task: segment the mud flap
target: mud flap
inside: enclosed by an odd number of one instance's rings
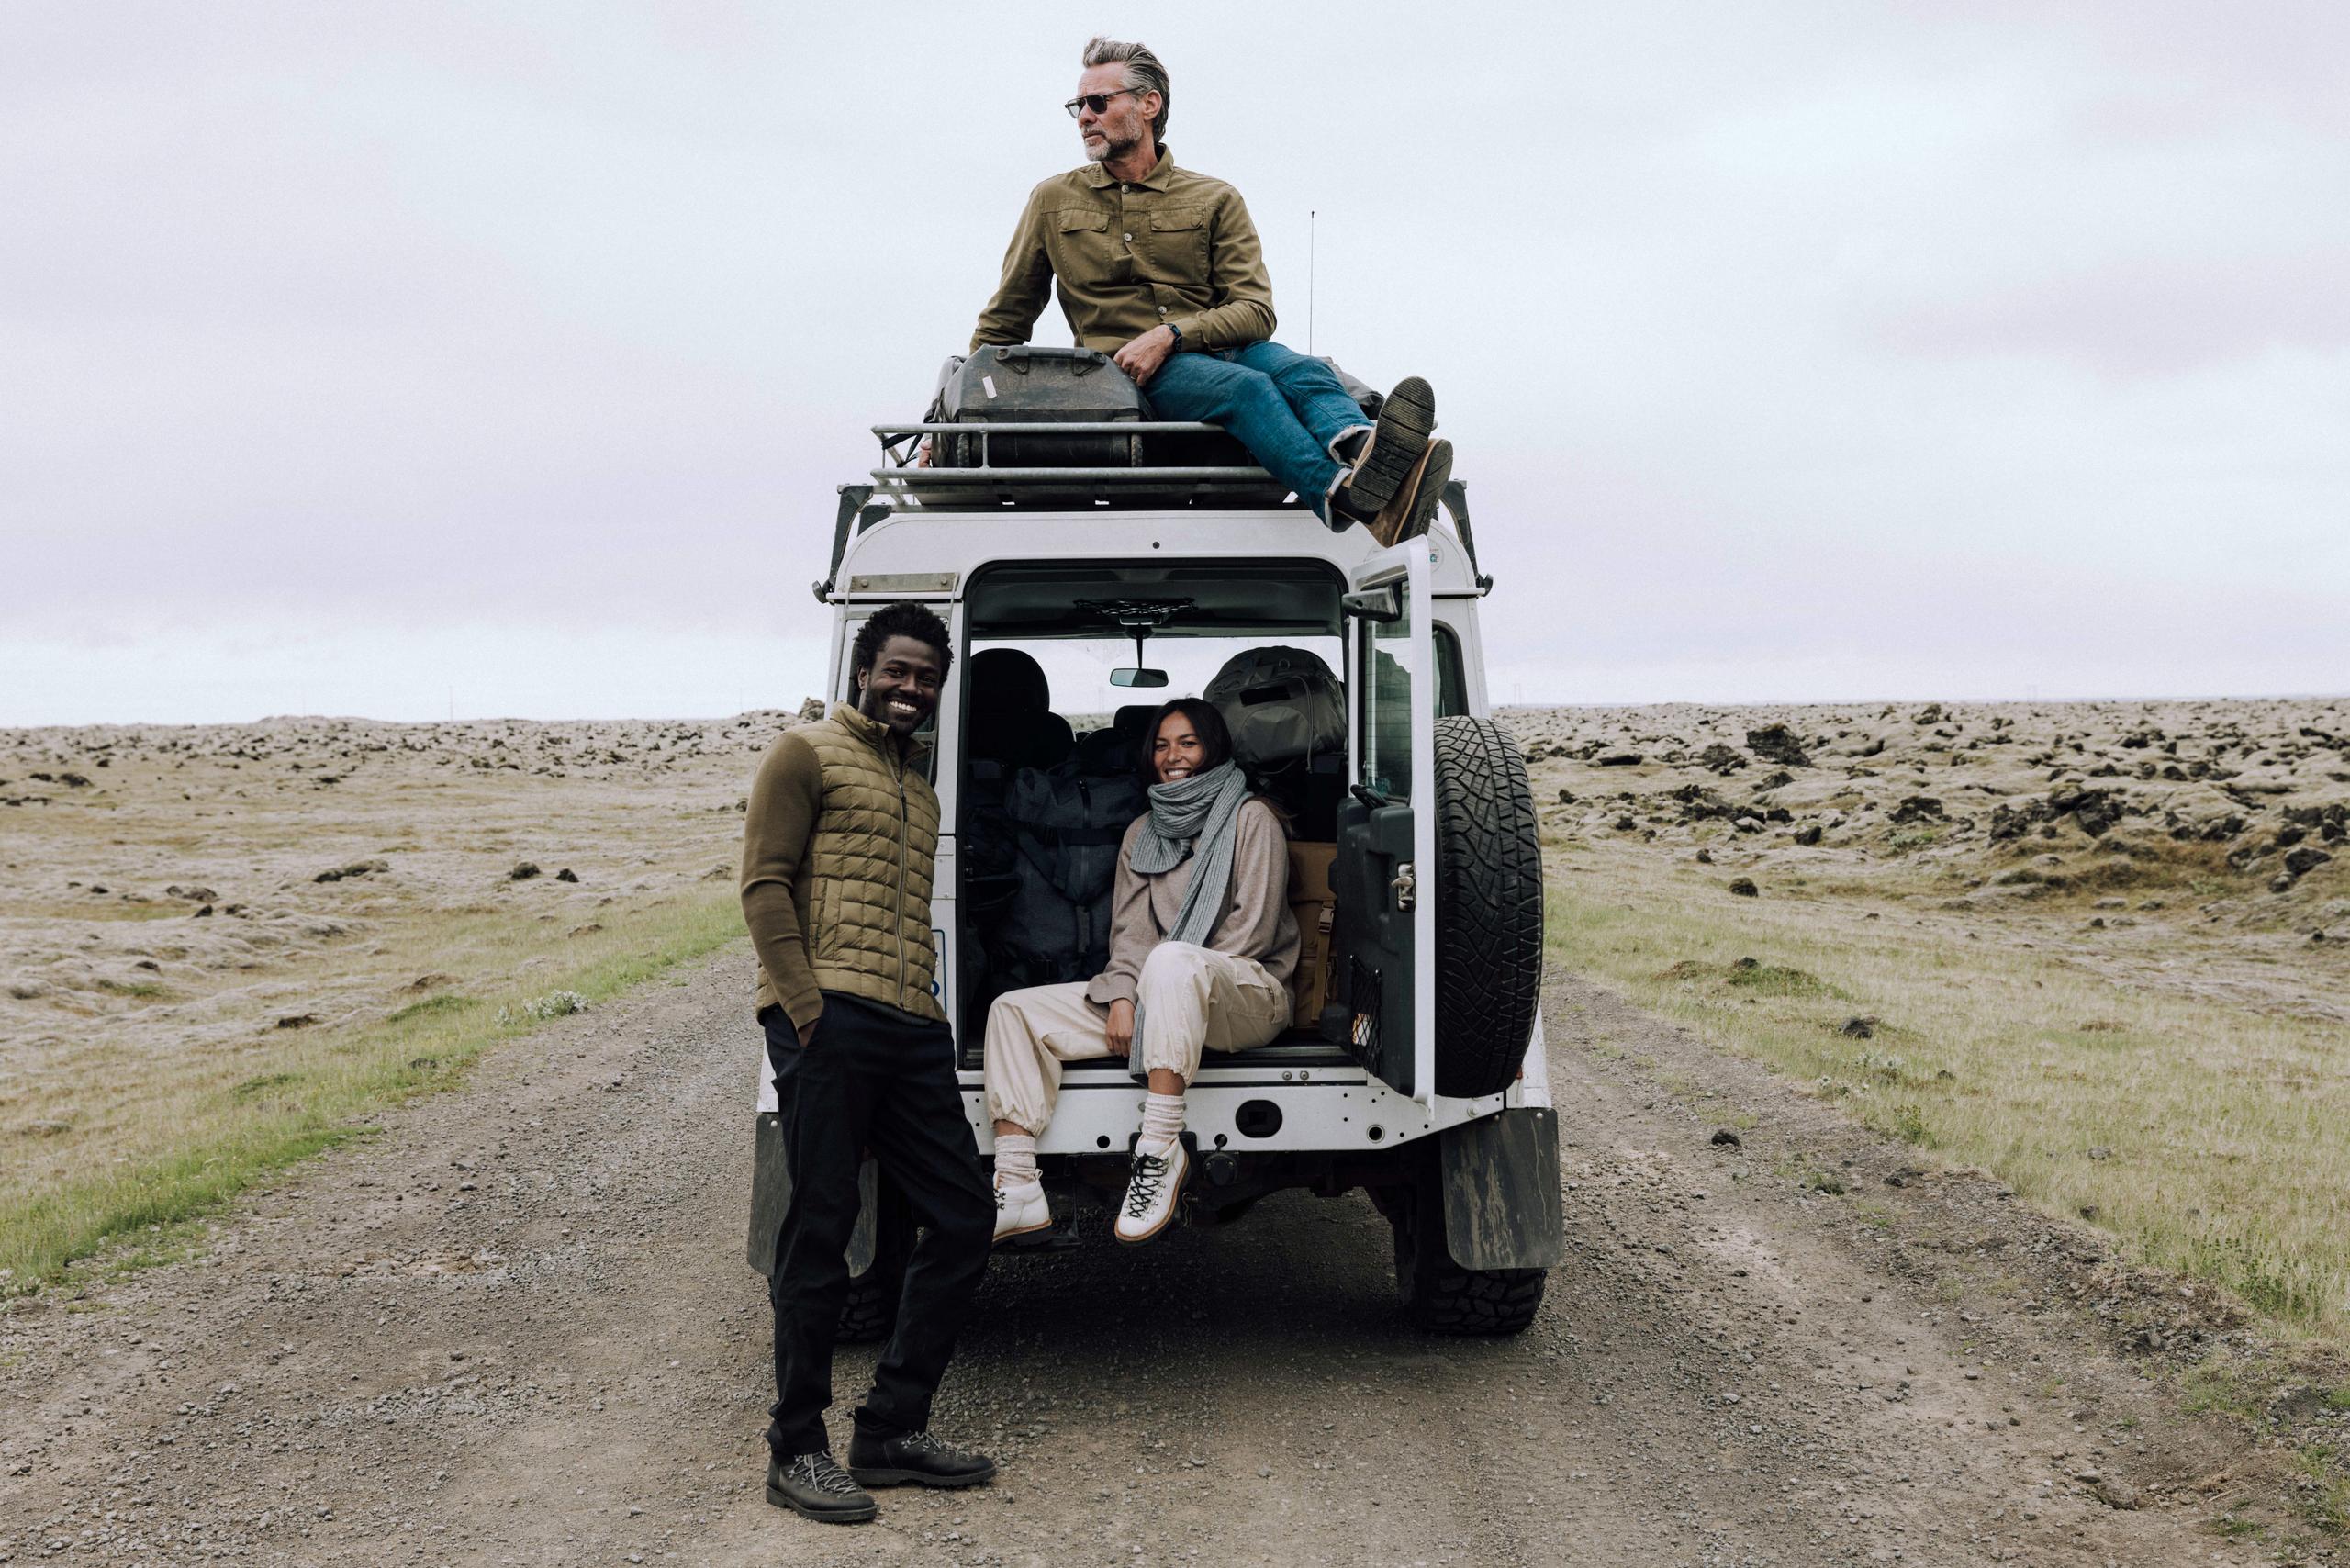
[[[780,1226],[789,1206],[791,1184],[778,1114],[760,1112],[755,1118],[754,1178],[746,1259],[751,1269],[764,1276],[773,1271]],[[858,1180],[860,1211],[845,1253],[852,1280],[871,1269],[877,1249],[878,1184],[877,1165],[869,1156],[861,1162]]]
[[[1553,1268],[1563,1256],[1562,1210],[1557,1116],[1550,1107],[1520,1107],[1448,1128],[1439,1135],[1444,1230],[1449,1252],[1459,1266],[1474,1271]]]

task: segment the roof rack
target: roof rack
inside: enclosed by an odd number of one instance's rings
[[[886,464],[870,471],[877,495],[892,506],[965,507],[1046,502],[1056,505],[1207,504],[1279,506],[1290,496],[1289,488],[1257,465],[1156,465],[1141,462],[1121,466],[998,466],[991,462],[991,437],[1125,436],[1138,459],[1147,438],[1230,438],[1225,428],[1202,421],[1026,421],[895,424],[870,427],[881,444]],[[924,437],[947,434],[961,438],[967,452],[976,447],[976,465],[932,467],[914,462]]]
[[[987,437],[1107,435],[1230,438],[1225,428],[1201,421],[927,422],[871,427],[889,462],[870,472],[873,485],[842,485],[828,577],[811,586],[820,603],[832,594],[851,537],[902,509],[991,507],[1020,503],[1140,505],[1146,504],[1306,505],[1259,465],[1084,467],[990,467]],[[1481,595],[1491,592],[1494,579],[1479,568],[1464,481],[1453,477],[1441,491],[1441,509],[1449,514]],[[979,437],[979,466],[919,467],[912,461],[923,437],[936,434]]]

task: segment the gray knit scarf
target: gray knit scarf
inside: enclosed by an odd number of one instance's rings
[[[1206,946],[1222,918],[1229,892],[1238,811],[1248,796],[1248,782],[1237,765],[1229,761],[1188,778],[1153,785],[1148,791],[1150,808],[1134,845],[1130,865],[1138,875],[1158,875],[1180,866],[1189,852],[1198,860],[1171,928],[1161,940]],[[1145,1022],[1138,1005],[1135,1027],[1136,1042],[1128,1058],[1131,1072],[1139,1081],[1147,1080],[1139,1043]]]
[[[1247,780],[1237,765],[1229,761],[1187,778],[1152,785],[1148,790],[1149,811],[1133,850],[1130,866],[1139,875],[1158,875],[1175,868],[1191,852],[1198,861],[1167,940],[1205,946],[1222,917],[1230,885],[1237,812],[1248,794]]]

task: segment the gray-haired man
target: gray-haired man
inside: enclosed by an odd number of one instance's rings
[[[1171,93],[1165,67],[1145,45],[1095,38],[1084,49],[1078,96],[1064,106],[1078,120],[1088,166],[1046,180],[1033,190],[1005,257],[1000,286],[979,316],[972,347],[1024,342],[1055,287],[1079,344],[1106,353],[1145,386],[1159,418],[1219,423],[1336,529],[1360,521],[1385,544],[1426,531],[1451,468],[1451,443],[1430,436],[1436,422],[1433,393],[1426,380],[1408,376],[1387,397],[1374,427],[1326,364],[1270,340],[1276,322],[1259,241],[1239,193],[1227,184],[1174,165],[1163,140]]]

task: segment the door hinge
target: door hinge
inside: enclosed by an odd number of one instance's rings
[[[1414,908],[1416,898],[1416,872],[1412,863],[1406,862],[1399,865],[1396,875],[1390,884],[1395,894],[1397,907],[1400,911],[1408,912]]]

